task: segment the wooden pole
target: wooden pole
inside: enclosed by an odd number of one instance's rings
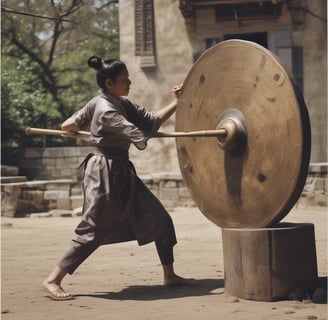
[[[204,130],[200,131],[182,132],[157,132],[154,137],[160,138],[179,137],[222,137],[222,138],[226,137],[227,133],[226,129],[219,129],[217,130]],[[36,128],[32,128],[28,127],[25,131],[27,135],[32,134],[53,135],[60,136],[60,135],[64,136],[65,132],[66,131],[50,129]],[[90,132],[84,131],[79,131],[72,137],[77,138],[90,138]]]

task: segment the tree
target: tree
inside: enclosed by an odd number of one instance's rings
[[[19,156],[19,151],[24,147],[37,145],[42,146],[42,138],[37,136],[25,136],[24,129],[28,126],[34,127],[57,128],[60,123],[75,110],[83,105],[97,90],[94,73],[89,69],[86,63],[88,56],[96,54],[103,57],[112,57],[117,58],[119,54],[118,1],[80,0],[18,0],[14,2],[10,0],[3,0],[1,25],[2,45],[1,101],[2,105],[2,163],[14,162],[13,155]],[[61,145],[69,143],[75,143],[73,139],[65,139],[53,137],[47,137],[47,145]]]

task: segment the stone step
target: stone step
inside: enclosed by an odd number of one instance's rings
[[[75,181],[70,179],[59,179],[57,180],[30,180],[7,182],[3,182],[3,180],[1,180],[1,187],[16,187],[27,188],[41,187],[43,186],[48,188],[46,189],[61,189],[62,186],[65,189],[69,188],[66,186],[70,185],[74,185]]]
[[[74,217],[81,216],[82,212],[82,207],[80,207],[73,210],[61,210],[57,209],[51,210],[47,212],[34,212],[26,215],[26,217],[35,218],[39,218],[58,217]]]
[[[2,176],[1,179],[1,184],[8,183],[24,182],[27,181],[27,177],[25,176]]]

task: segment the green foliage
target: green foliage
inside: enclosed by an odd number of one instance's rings
[[[37,79],[33,78],[33,74],[30,69],[29,62],[26,58],[14,63],[14,59],[2,56],[1,61],[2,66],[1,79],[1,95],[2,123],[1,127],[2,141],[1,147],[2,153],[2,163],[16,163],[20,157],[20,153],[25,146],[43,146],[42,136],[25,136],[25,128],[28,126],[35,127],[39,126],[44,127],[51,127],[60,123],[61,116],[56,107],[56,104],[50,94],[44,91]]]
[[[25,147],[70,145],[75,144],[75,139],[65,139],[60,137],[46,136],[25,136],[25,127],[35,127],[59,129],[60,124],[76,110],[82,107],[98,90],[95,79],[95,72],[86,66],[88,57],[95,54],[105,58],[119,58],[118,7],[117,1],[79,0],[23,0],[19,1],[3,0],[2,7],[20,12],[31,13],[35,15],[59,18],[53,20],[3,11],[1,23],[1,86],[2,132],[1,159],[2,163],[15,164],[20,157],[20,153]]]

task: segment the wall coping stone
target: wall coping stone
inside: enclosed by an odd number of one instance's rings
[[[328,162],[321,162],[319,163],[310,163],[309,168],[309,173],[327,173],[328,171]]]
[[[181,173],[177,172],[157,172],[159,173],[154,173],[143,175],[139,175],[139,177],[143,182],[147,183],[154,182],[158,182],[162,180],[169,180],[180,181],[182,180],[182,176]]]
[[[57,180],[43,180],[27,181],[19,182],[5,183],[1,183],[1,186],[5,186],[14,187],[16,186],[29,188],[30,187],[34,187],[41,186],[49,184],[73,184],[77,183],[73,180],[71,179],[59,179]]]
[[[27,177],[25,176],[4,176],[2,177],[1,178],[1,184],[8,183],[12,183],[23,182],[27,181]]]

